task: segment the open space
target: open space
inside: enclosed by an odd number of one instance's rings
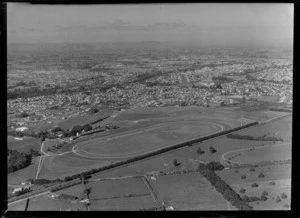
[[[158,194],[158,198],[167,205],[172,206],[176,210],[222,210],[235,209],[225,200],[224,200],[222,195],[216,191],[214,189],[207,180],[202,177],[198,172],[193,173],[171,175],[157,176],[155,181],[151,179],[151,183],[156,190]]]

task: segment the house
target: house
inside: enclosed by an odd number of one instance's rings
[[[27,128],[29,127],[20,127],[15,129],[17,130],[15,131],[22,131],[22,132],[29,129]]]
[[[18,187],[20,188],[15,188],[12,193],[13,194],[20,191],[25,191],[25,190],[29,191],[30,189],[30,187]]]

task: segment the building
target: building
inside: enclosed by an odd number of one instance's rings
[[[17,130],[15,131],[22,131],[22,132],[29,129],[27,128],[29,127],[20,127],[15,129]]]

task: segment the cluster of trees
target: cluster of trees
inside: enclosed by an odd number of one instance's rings
[[[248,205],[245,201],[243,201],[237,193],[224,181],[218,176],[215,174],[214,169],[219,170],[222,168],[218,163],[210,163],[206,164],[200,163],[198,167],[198,170],[202,176],[206,178],[211,184],[211,185],[215,187],[216,191],[220,192],[226,200],[230,202],[233,206],[237,207],[240,210],[250,210],[253,208],[252,207]]]
[[[249,203],[250,202],[261,201],[265,201],[269,198],[267,198],[268,193],[265,191],[263,191],[260,197],[254,196],[248,197],[250,196],[244,195],[242,198],[242,200],[245,202]]]
[[[37,132],[32,132],[32,131],[30,132],[26,131],[20,132],[22,131],[9,130],[8,132],[7,130],[7,135],[9,135],[15,137],[23,137],[25,136],[37,138],[45,138],[49,137],[49,134],[51,134],[47,131],[46,130],[42,131],[35,133]]]
[[[82,126],[81,125],[77,125],[72,128],[71,131],[69,131],[63,132],[63,136],[66,137],[76,136],[78,134],[76,133],[81,133],[83,131],[87,132],[92,130],[93,129],[91,125],[90,124],[86,124]]]
[[[53,95],[57,93],[58,91],[57,87],[53,87],[45,89],[40,88],[36,87],[29,87],[31,88],[27,88],[25,92],[23,89],[17,88],[12,91],[8,91],[7,94],[7,99],[9,100],[19,98],[27,98],[39,96]]]
[[[15,150],[8,149],[7,153],[8,157],[7,162],[8,166],[8,173],[11,173],[16,171],[20,169],[22,169],[30,165],[32,157],[26,153]]]
[[[24,118],[29,116],[30,115],[26,112],[23,112],[18,114],[17,113],[16,118]]]
[[[226,82],[230,82],[234,81],[234,80],[224,76],[214,76],[213,78],[212,76],[212,81],[217,81]]]
[[[246,135],[230,134],[229,135],[228,133],[227,138],[236,139],[245,140],[262,141],[283,141],[283,139],[275,137],[268,136],[266,135],[257,137]]]
[[[59,179],[54,180],[44,179],[34,179],[32,182],[33,184],[38,185],[43,185],[53,183],[51,184],[61,182],[63,181]]]
[[[269,110],[273,111],[286,112],[291,113],[292,111],[292,109],[284,108],[269,108]]]
[[[77,200],[78,198],[79,197],[67,194],[61,193],[63,194],[61,194],[57,197],[58,199],[69,200]]]

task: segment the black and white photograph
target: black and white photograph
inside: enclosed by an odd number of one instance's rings
[[[7,211],[99,211],[291,211],[292,193],[292,155],[294,3],[183,3],[54,5],[9,2],[7,6],[7,126],[3,125],[7,130]]]

